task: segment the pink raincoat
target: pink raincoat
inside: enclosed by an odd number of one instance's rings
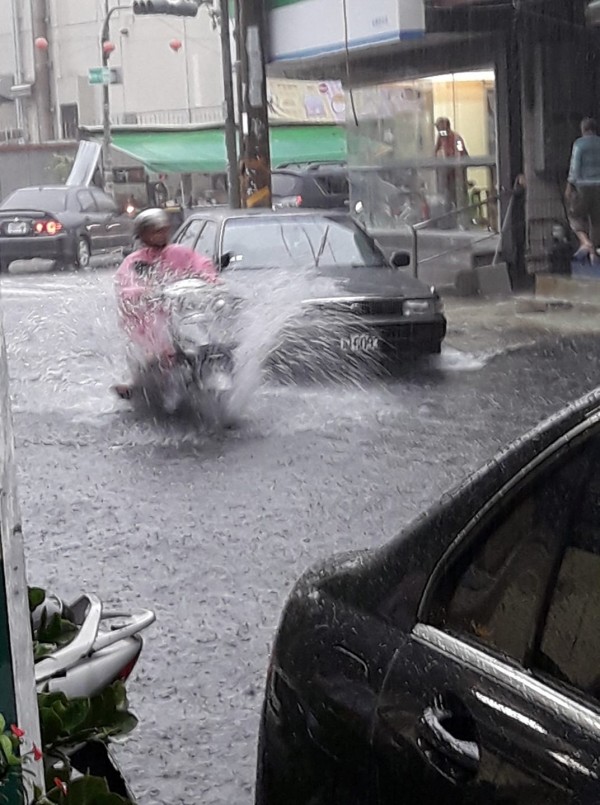
[[[161,249],[148,247],[135,251],[125,259],[115,275],[115,280],[120,320],[123,328],[135,347],[140,350],[146,360],[154,358],[168,359],[173,353],[173,346],[168,332],[166,312],[147,298],[155,294],[160,286],[176,280],[199,277],[211,283],[217,282],[217,271],[211,261],[188,248],[177,244],[171,244]],[[135,269],[138,264],[146,264],[151,268]]]

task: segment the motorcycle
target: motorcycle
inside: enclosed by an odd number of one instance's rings
[[[131,674],[139,658],[143,645],[141,633],[155,621],[154,611],[143,609],[129,613],[105,609],[97,595],[85,594],[68,605],[55,595],[48,595],[31,613],[32,628],[35,636],[46,626],[60,621],[69,625],[73,635],[71,640],[40,657],[34,664],[35,681],[38,693],[62,693],[70,699],[85,699],[97,697],[118,680],[125,682]],[[105,740],[85,740],[70,746],[64,753],[70,766],[81,774],[89,773],[105,778],[111,791],[133,801],[132,794]],[[49,752],[45,761],[51,766],[64,764],[65,757],[60,753]]]
[[[149,301],[164,314],[167,332],[175,352],[166,360],[157,360],[150,363],[139,363],[133,357],[134,373],[138,380],[134,383],[147,403],[157,404],[168,415],[186,408],[198,414],[212,425],[226,420],[228,399],[233,389],[235,373],[236,328],[240,301],[218,285],[212,285],[200,279],[189,278],[174,281],[159,288]]]

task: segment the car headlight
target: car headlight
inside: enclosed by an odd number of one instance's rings
[[[403,314],[408,317],[415,316],[421,316],[429,314],[433,311],[434,304],[432,300],[406,300],[403,305]]]

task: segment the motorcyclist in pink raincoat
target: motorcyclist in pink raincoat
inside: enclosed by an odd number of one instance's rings
[[[124,260],[115,277],[120,322],[136,351],[147,365],[154,363],[168,365],[173,358],[174,351],[168,331],[166,313],[152,298],[158,286],[173,280],[199,277],[211,283],[217,282],[217,272],[213,262],[186,247],[176,244],[169,244],[170,224],[168,213],[161,209],[147,209],[135,218],[134,233],[143,245]],[[114,389],[122,398],[131,397],[131,385],[119,384]]]

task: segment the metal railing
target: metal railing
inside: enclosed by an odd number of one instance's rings
[[[488,205],[498,203],[509,196],[509,202],[500,231],[489,231],[482,237],[471,241],[470,246],[482,243],[498,236],[502,239],[506,226],[511,214],[514,197],[514,190],[502,192],[472,204],[446,212],[438,216],[413,224],[403,222],[411,230],[412,242],[411,259],[414,277],[418,279],[419,273],[419,264],[426,263],[457,252],[464,251],[465,245],[454,246],[420,260],[418,239],[419,233],[432,225],[451,218],[455,218]],[[500,250],[500,243],[495,252],[493,264],[497,261]],[[473,230],[461,230],[467,232]]]
[[[160,110],[139,112],[127,112],[111,113],[111,127],[128,126],[137,126],[141,128],[156,126],[171,126],[176,127],[197,125],[202,126],[221,125],[224,121],[223,107],[220,105],[189,109]],[[102,125],[102,119],[98,117],[86,122],[85,126],[95,126]]]

